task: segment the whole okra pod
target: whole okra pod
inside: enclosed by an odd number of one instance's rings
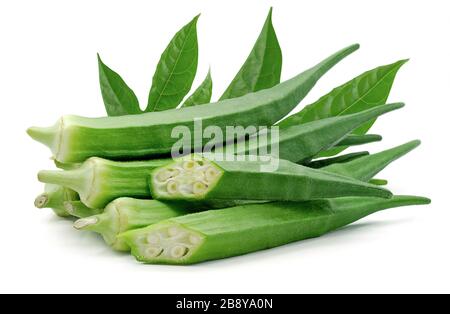
[[[76,116],[63,116],[53,127],[45,128],[32,127],[27,131],[31,137],[49,147],[55,159],[60,162],[79,162],[94,156],[112,159],[138,159],[164,154],[169,154],[178,140],[171,135],[174,128],[183,126],[194,132],[195,120],[201,117],[203,127],[213,126],[218,127],[224,132],[227,126],[236,125],[245,127],[252,126],[270,126],[288,114],[306,95],[320,78],[330,69],[341,60],[359,48],[359,45],[353,45],[334,54],[312,68],[287,81],[268,89],[263,90],[240,97],[214,103],[158,112],[154,112],[116,117],[96,118],[88,118]],[[195,143],[190,147],[198,151],[208,141],[204,139],[203,143]]]
[[[133,254],[140,262],[160,264],[189,264],[235,256],[270,248],[305,239],[317,237],[350,224],[378,211],[395,207],[410,205],[428,204],[430,200],[426,198],[413,196],[395,196],[390,199],[386,199],[366,197],[348,197],[329,200],[320,200],[296,203],[288,202],[276,202],[261,204],[246,205],[217,210],[203,212],[172,218],[147,227],[126,232],[121,236],[131,248]]]

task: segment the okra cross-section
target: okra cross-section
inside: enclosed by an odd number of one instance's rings
[[[401,206],[421,204],[427,204],[431,201],[425,198],[413,196],[395,196],[390,199],[367,197],[348,197],[329,200],[321,200],[305,202],[277,202],[239,206],[218,210],[214,210],[172,218],[148,227],[127,232],[120,236],[131,247],[133,255],[140,261],[147,263],[170,264],[190,264],[239,255],[270,248],[301,240],[320,236],[354,222],[364,217],[381,210]]]
[[[270,162],[278,164],[276,168],[270,169],[264,161],[213,161],[211,156],[192,155],[177,160],[170,164],[154,170],[151,175],[150,184],[150,189],[154,199],[167,200],[219,200],[223,199],[295,201],[348,196],[372,196],[389,198],[392,194],[388,191],[376,186],[343,176],[305,167],[285,160],[272,158]]]

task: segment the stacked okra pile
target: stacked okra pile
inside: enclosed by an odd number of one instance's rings
[[[373,154],[366,152],[340,154],[348,147],[381,140],[381,136],[366,134],[377,117],[403,107],[401,103],[385,104],[395,77],[404,60],[370,70],[340,86],[295,114],[288,116],[325,73],[360,46],[354,45],[339,51],[291,79],[280,83],[282,58],[281,51],[272,23],[270,12],[261,32],[247,59],[218,102],[211,103],[212,79],[209,72],[203,83],[182,102],[189,92],[196,73],[198,50],[196,27],[198,16],[176,34],[162,55],[153,78],[146,110],[142,112],[135,94],[118,74],[109,68],[99,59],[100,85],[108,117],[88,118],[77,116],[62,116],[54,126],[46,128],[31,127],[27,134],[51,149],[58,170],[39,171],[38,179],[45,184],[45,192],[36,198],[35,205],[40,208],[52,208],[58,216],[79,218],[74,224],[76,229],[98,232],[114,250],[129,251],[141,262],[152,263],[188,264],[249,253],[320,235],[344,226],[383,209],[407,205],[428,204],[430,199],[416,196],[395,196],[382,186],[388,182],[374,177],[384,168],[419,145],[419,141],[414,141]],[[208,146],[214,154],[198,154],[172,159],[171,150],[179,144],[179,138],[173,137],[172,131],[179,126],[193,133],[199,118],[204,129],[212,127],[225,133],[227,126],[241,126],[257,134],[262,131],[251,126],[279,127],[275,142],[249,140],[254,137],[234,138],[223,147],[223,138],[217,136],[190,142],[183,141],[182,146],[197,152]],[[270,150],[276,144],[279,154],[268,159],[254,157]],[[226,152],[233,147],[234,158],[212,158]],[[268,161],[277,165],[273,170],[265,166]]]

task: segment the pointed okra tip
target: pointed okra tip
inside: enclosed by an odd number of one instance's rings
[[[119,236],[119,240],[123,240],[131,248],[132,252],[136,259],[144,263],[165,264],[188,264],[191,257],[199,248],[204,243],[205,239],[203,235],[175,222],[164,222],[142,229],[129,231]]]
[[[223,170],[213,163],[205,158],[196,155],[192,155],[187,157],[182,158],[167,166],[162,167],[153,171],[150,180],[151,190],[152,196],[156,199],[166,199],[170,200],[183,199],[202,199],[216,185],[223,173]]]

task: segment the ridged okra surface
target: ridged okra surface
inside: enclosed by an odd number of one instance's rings
[[[262,161],[239,161],[232,157],[232,161],[222,161],[212,160],[211,155],[207,158],[199,155],[194,155],[181,158],[168,165],[154,170],[151,175],[150,185],[153,198],[163,200],[212,200],[216,199],[265,200],[295,201],[348,196],[362,196],[391,197],[391,193],[385,189],[343,176],[305,167],[288,161],[272,158],[269,163],[278,165],[273,168],[264,168],[268,165]]]
[[[227,126],[239,125],[244,127],[251,126],[270,126],[288,114],[306,95],[320,78],[324,74],[341,60],[359,48],[359,45],[353,45],[334,54],[310,69],[293,78],[268,89],[263,90],[240,97],[221,101],[215,103],[164,111],[114,117],[98,118],[88,118],[77,116],[63,116],[54,126],[47,128],[31,127],[27,133],[34,139],[44,144],[50,148],[55,159],[60,162],[81,162],[90,157],[96,156],[111,159],[136,159],[170,153],[173,146],[179,139],[172,137],[173,128],[185,126],[193,133],[196,119],[202,117],[202,127],[215,126],[225,131]],[[201,148],[195,143],[192,148],[197,149]],[[210,140],[204,140],[202,146]]]

